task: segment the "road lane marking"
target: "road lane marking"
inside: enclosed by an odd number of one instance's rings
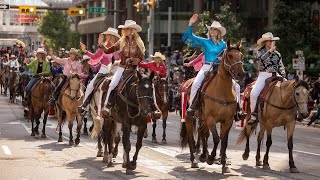
[[[31,128],[30,128],[25,125],[25,123],[21,123],[20,121],[20,123],[30,135],[31,133]]]
[[[4,145],[2,145],[2,149],[3,149],[5,154],[8,155],[12,155],[12,154],[8,146]]]
[[[304,151],[294,150],[293,151],[301,153],[306,154],[317,156],[320,156],[320,154],[313,153]]]

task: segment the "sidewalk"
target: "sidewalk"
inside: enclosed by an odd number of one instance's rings
[[[310,120],[304,121],[304,120],[301,122],[297,121],[296,124],[301,125],[303,125],[307,127],[308,126],[306,126],[309,121]],[[320,124],[316,124],[314,123],[316,122],[318,122],[316,121],[310,125],[309,127],[320,128]],[[320,120],[318,120],[319,123],[320,123]]]

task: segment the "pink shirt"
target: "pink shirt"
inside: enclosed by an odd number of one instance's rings
[[[102,49],[99,48],[97,52],[96,50],[96,54],[95,52],[94,54],[88,51],[87,52],[86,54],[92,59],[89,60],[89,64],[91,65],[95,65],[99,63],[101,59],[101,64],[105,65],[105,67],[106,65],[107,67],[112,60],[113,55],[115,59],[116,60],[120,59],[120,56],[116,53],[105,54]]]
[[[202,67],[205,61],[204,54],[205,53],[201,53],[199,56],[192,61],[188,63],[188,66],[193,66],[195,70],[195,71],[199,71]]]
[[[68,58],[59,58],[53,55],[52,54],[52,59],[59,64],[61,64],[63,67],[63,74],[68,77],[72,74],[77,74],[81,76],[79,77],[85,76],[83,75],[83,71],[82,64],[78,61],[72,61]]]

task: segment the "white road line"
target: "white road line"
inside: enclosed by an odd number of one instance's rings
[[[12,154],[8,146],[4,145],[2,145],[2,149],[3,149],[5,154],[8,155],[12,155]]]
[[[20,122],[20,123],[25,129],[30,135],[31,133],[31,129],[27,127],[24,123]]]
[[[313,153],[304,151],[294,150],[293,151],[301,153],[306,154],[317,156],[320,156],[320,154]]]

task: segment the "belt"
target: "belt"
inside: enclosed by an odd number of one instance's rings
[[[206,62],[203,64],[212,65],[213,63],[212,62],[210,63],[211,62]]]

